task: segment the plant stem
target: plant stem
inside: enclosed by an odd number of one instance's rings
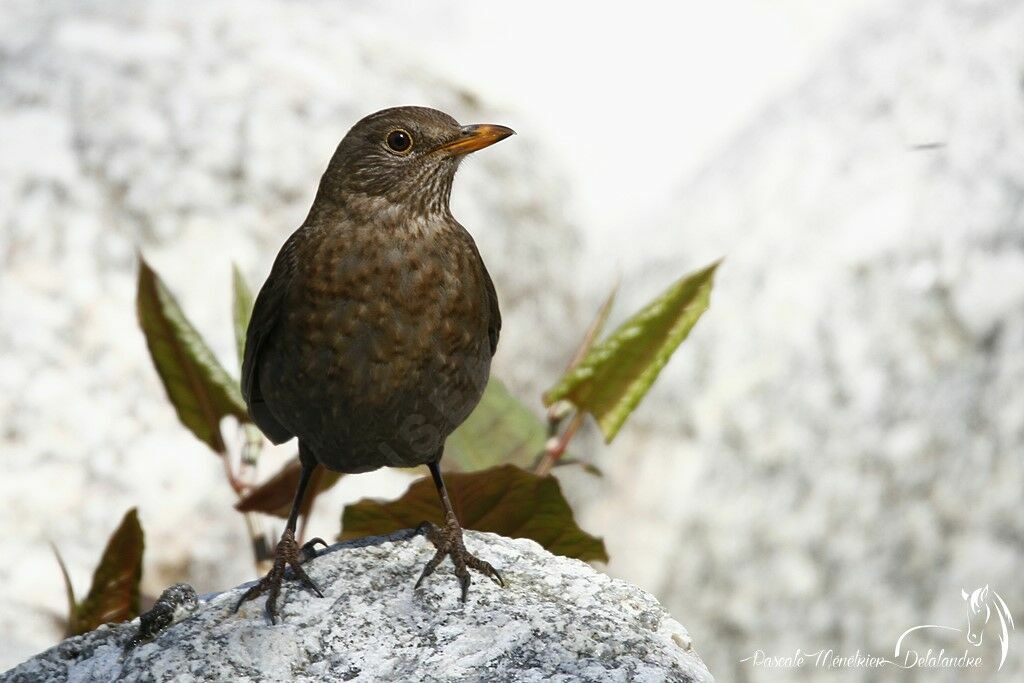
[[[576,411],[562,435],[548,440],[544,451],[535,468],[534,473],[539,476],[547,476],[558,461],[565,453],[572,439],[583,423],[583,413]]]
[[[234,473],[231,462],[230,453],[226,450],[221,456],[222,461],[226,476],[229,484],[238,497],[242,496],[246,488],[245,483],[240,480]]]

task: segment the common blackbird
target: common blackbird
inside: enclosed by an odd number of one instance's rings
[[[495,289],[472,237],[452,216],[448,201],[456,171],[463,157],[515,133],[499,125],[460,125],[450,115],[424,107],[398,107],[371,114],[354,125],[335,150],[305,221],[283,245],[257,298],[247,333],[242,372],[242,391],[253,420],[275,444],[298,437],[301,477],[271,571],[247,592],[236,605],[268,592],[267,610],[274,623],[278,617],[276,602],[287,565],[305,586],[323,595],[300,565],[319,538],[299,549],[293,533],[311,475],[318,465],[347,474],[387,467],[429,466],[447,520],[441,529],[426,522],[418,528],[438,549],[417,580],[416,587],[447,557],[452,559],[465,601],[473,568],[504,586],[498,570],[468,552],[438,466],[446,437],[468,417],[483,393],[502,323]]]

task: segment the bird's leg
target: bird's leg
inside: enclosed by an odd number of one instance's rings
[[[416,531],[424,534],[437,549],[435,555],[428,561],[415,585],[417,589],[428,575],[429,576],[446,557],[450,557],[455,567],[455,573],[461,583],[461,601],[466,602],[471,579],[469,568],[475,569],[504,587],[505,583],[499,572],[489,563],[470,554],[463,543],[463,533],[454,511],[441,475],[439,461],[428,465],[445,512],[445,523],[443,527],[439,527],[429,522],[422,522]]]
[[[270,572],[244,594],[235,607],[236,612],[243,603],[268,592],[266,608],[272,623],[276,624],[279,617],[276,603],[287,566],[291,566],[294,576],[305,586],[322,598],[324,594],[301,567],[302,563],[316,556],[316,544],[328,545],[321,539],[316,537],[299,548],[295,538],[295,531],[298,517],[310,479],[317,464],[303,462],[299,483],[288,520],[284,531],[276,549],[274,562]]]

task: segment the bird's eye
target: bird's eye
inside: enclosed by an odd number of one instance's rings
[[[411,136],[408,132],[399,129],[389,133],[386,139],[386,143],[391,150],[398,152],[407,152],[413,145]]]

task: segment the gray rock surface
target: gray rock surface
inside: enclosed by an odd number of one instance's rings
[[[401,533],[336,545],[306,566],[327,597],[319,599],[289,583],[285,588],[282,611],[284,622],[274,627],[265,620],[262,600],[247,604],[236,614],[231,611],[245,586],[210,597],[195,614],[162,631],[155,639],[124,653],[124,645],[138,630],[138,621],[107,627],[64,642],[0,676],[2,683],[39,683],[43,681],[323,681],[484,681],[488,682],[573,681],[627,681],[692,683],[713,681],[693,647],[688,632],[647,593],[597,572],[584,563],[552,555],[532,541],[467,531],[470,548],[502,570],[508,585],[504,589],[476,576],[467,604],[460,603],[458,587],[447,562],[416,591],[411,586],[433,549],[424,539]]]

